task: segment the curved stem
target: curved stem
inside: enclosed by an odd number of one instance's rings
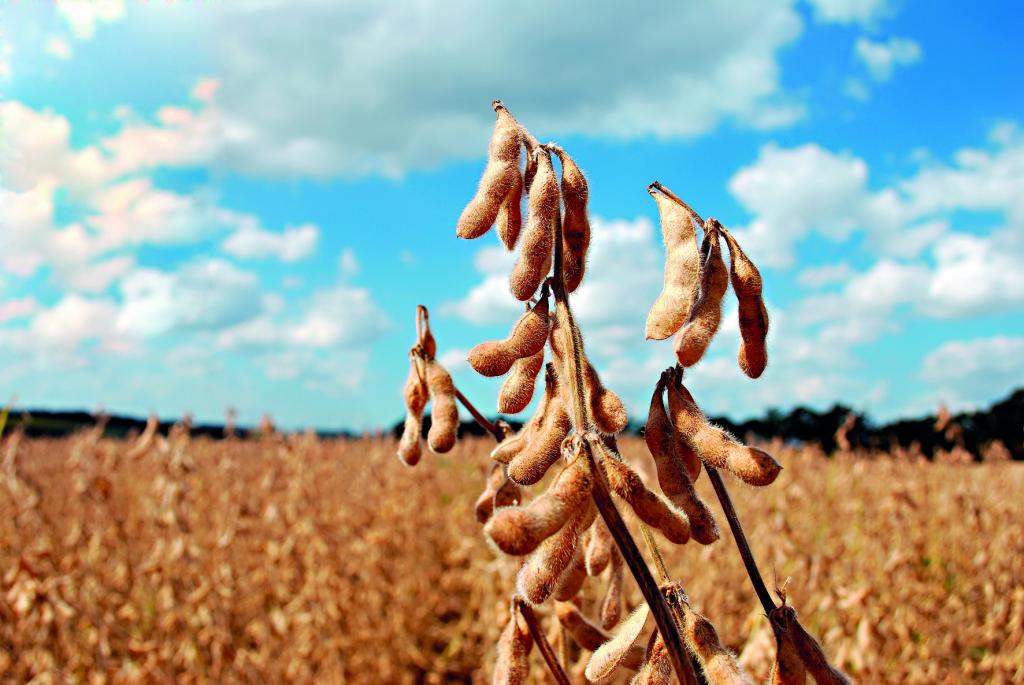
[[[457,387],[455,393],[458,400],[472,416],[476,422],[496,439],[499,443],[505,439],[505,431],[501,424],[495,423],[490,421],[480,413],[477,409]]]
[[[528,625],[529,631],[557,685],[571,685],[570,681],[541,628],[532,607],[520,597],[516,596],[514,600],[517,609]]]
[[[750,580],[766,614],[770,614],[776,607],[756,564],[750,547],[730,496],[723,480],[717,469],[706,462],[704,465],[730,527],[736,544]]]

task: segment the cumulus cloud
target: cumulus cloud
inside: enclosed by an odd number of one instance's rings
[[[1016,388],[1024,374],[1024,338],[998,335],[991,337],[949,341],[937,347],[924,358],[921,369],[922,378],[935,386],[938,394],[955,409],[974,407],[989,401],[994,397]]]
[[[918,62],[922,56],[922,51],[919,43],[907,38],[893,37],[884,42],[876,42],[862,36],[857,41],[854,48],[856,57],[863,63],[874,80],[878,82],[884,82],[891,79],[897,66],[907,66]]]
[[[58,13],[64,20],[74,35],[80,40],[87,40],[92,39],[98,26],[104,23],[108,24],[123,19],[125,12],[125,0],[89,0],[85,2],[76,1],[55,2],[55,7]]]
[[[299,261],[308,258],[315,253],[319,237],[319,230],[315,225],[307,224],[286,227],[281,233],[270,232],[250,222],[229,236],[222,244],[222,249],[227,253],[242,259],[265,259],[274,258],[286,263]]]
[[[368,2],[315,6],[275,0],[254,5],[223,3],[211,9],[225,28],[218,43],[226,162],[245,173],[317,176],[380,174],[393,176],[453,159],[478,157],[494,121],[488,103],[499,96],[540,135],[580,134],[623,139],[639,136],[684,137],[702,134],[725,120],[756,129],[783,126],[803,116],[803,106],[780,86],[779,52],[803,31],[799,13],[789,4],[744,0],[727,4],[658,2],[646,5],[525,2],[511,12],[503,6],[459,1],[386,6]],[[444,36],[445,49],[437,50],[438,36]]]
[[[820,21],[843,24],[859,23],[864,24],[870,24],[891,14],[893,10],[891,0],[808,0],[809,4],[813,7],[815,18]]]

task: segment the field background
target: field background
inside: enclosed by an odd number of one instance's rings
[[[217,441],[181,435],[137,458],[126,456],[131,445],[85,433],[60,440],[7,438],[0,452],[4,487],[0,487],[0,667],[4,682],[391,683],[489,682],[494,646],[514,583],[516,561],[489,549],[473,516],[473,504],[482,487],[491,441],[464,438],[449,455],[427,455],[414,470],[397,463],[392,439],[324,440],[308,436],[247,441]],[[817,449],[793,449],[777,444],[768,446],[786,468],[772,486],[757,491],[729,478],[736,504],[768,583],[789,579],[788,595],[808,629],[822,639],[827,652],[861,683],[1024,682],[1024,467],[1015,463],[924,463],[903,453],[878,458],[824,457]],[[711,547],[662,545],[670,571],[755,677],[763,683],[775,648],[707,480],[696,483],[723,526],[722,539]],[[643,473],[651,468],[642,440],[626,438],[621,449]],[[588,603],[601,596],[604,577],[584,586]],[[534,682],[545,682],[539,659],[534,654]],[[639,593],[629,580],[631,604]]]

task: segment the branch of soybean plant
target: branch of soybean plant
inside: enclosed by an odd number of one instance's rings
[[[757,566],[748,542],[732,501],[724,482],[717,469],[706,462],[704,465],[727,520],[750,580],[766,614],[770,614],[776,607]]]
[[[691,667],[687,651],[683,644],[677,623],[667,602],[616,507],[611,497],[605,474],[594,455],[591,442],[600,443],[601,438],[592,433],[579,442],[594,474],[592,490],[592,496],[600,514],[608,528],[655,618],[658,630],[662,636],[680,682],[688,682],[685,677]]]
[[[502,442],[505,437],[505,431],[501,424],[490,421],[480,413],[477,409],[456,386],[455,393],[456,397],[463,406],[472,416],[477,423],[494,437],[497,442]]]
[[[527,623],[529,631],[557,685],[571,685],[569,679],[540,626],[532,607],[521,597],[517,595],[514,599],[517,609]]]

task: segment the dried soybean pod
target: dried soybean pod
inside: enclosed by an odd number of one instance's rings
[[[701,253],[702,257],[701,276],[699,294],[690,312],[687,322],[679,332],[675,341],[674,349],[680,364],[686,367],[693,366],[702,358],[707,348],[720,326],[722,301],[729,284],[729,272],[726,267],[722,255],[719,230],[721,227],[717,220],[710,218],[705,223],[705,233]]]
[[[728,245],[730,254],[730,276],[733,289],[736,295],[739,307],[738,321],[742,340],[738,356],[739,367],[751,378],[758,378],[763,372],[767,363],[766,337],[768,332],[769,320],[762,293],[763,283],[760,273],[754,264],[744,253],[733,236],[722,226],[720,230]]]
[[[595,424],[600,431],[607,434],[614,434],[623,430],[628,424],[628,415],[621,400],[615,392],[603,386],[593,365],[582,355],[584,390]],[[552,318],[550,337],[552,354],[560,368],[564,368],[565,358],[563,335],[556,316]]]
[[[591,576],[597,576],[606,568],[611,558],[612,552],[615,545],[611,534],[603,520],[597,520],[592,530],[591,536],[586,548],[585,558],[587,573]]]
[[[688,518],[692,537],[701,544],[710,544],[719,538],[719,531],[712,513],[705,503],[698,496],[686,468],[677,453],[677,441],[662,400],[663,387],[670,375],[664,373],[653,394],[645,434],[645,441],[655,462],[661,490],[671,503],[685,512]]]
[[[682,439],[690,444],[702,460],[713,466],[727,469],[750,485],[763,486],[770,484],[776,479],[782,467],[770,454],[759,449],[742,445],[726,432],[708,422],[696,404],[689,392],[681,382],[676,382],[680,400],[672,417],[673,422]]]
[[[646,603],[639,605],[635,611],[620,624],[609,640],[603,644],[592,654],[584,674],[588,681],[594,683],[604,683],[609,681],[623,661],[642,631],[650,612],[648,607]]]
[[[589,192],[586,179],[574,161],[560,146],[548,145],[560,158],[562,169],[561,187],[564,212],[562,227],[563,261],[563,272],[564,286],[567,293],[572,293],[578,288],[584,276],[586,265],[586,256],[590,241],[590,228],[587,207]]]
[[[501,205],[495,221],[499,238],[509,251],[513,250],[518,239],[522,223],[522,210],[521,205],[524,183],[521,175],[516,174],[512,188]]]
[[[478,521],[482,524],[487,522],[496,508],[512,506],[519,502],[521,498],[521,493],[518,486],[508,479],[501,464],[492,464],[485,489],[478,499],[475,504],[475,514]]]
[[[455,387],[450,375],[436,360],[430,359],[425,361],[426,369],[426,379],[432,403],[431,414],[432,423],[428,433],[428,446],[436,453],[444,453],[450,451],[455,444],[459,425],[459,414],[456,402]]]
[[[850,685],[851,681],[846,675],[830,664],[820,645],[803,627],[798,621],[795,610],[790,607],[784,605],[777,608],[772,623],[774,628],[776,624],[786,627],[791,640],[799,657],[812,679],[819,685]]]
[[[549,469],[561,456],[561,445],[571,428],[571,422],[561,396],[555,395],[549,402],[542,420],[524,447],[508,464],[508,476],[519,485],[532,485],[540,481]]]
[[[676,444],[676,453],[682,461],[691,480],[695,482],[700,475],[702,462],[692,446],[678,434],[678,429],[670,419],[671,440]],[[680,412],[685,410],[683,404],[683,397],[677,384],[670,374],[663,376],[666,389],[667,403],[670,416],[675,416]]]
[[[717,685],[753,685],[752,681],[747,677],[731,652],[723,646],[712,623],[703,616],[688,608],[685,612],[684,631],[684,639],[701,664],[706,681]]]
[[[485,534],[504,553],[512,555],[523,555],[534,551],[541,543],[564,527],[580,506],[589,496],[592,485],[591,473],[578,459],[564,468],[555,481],[544,493],[524,506],[505,507],[495,512],[483,530]]]
[[[545,540],[527,559],[521,568],[517,577],[517,587],[520,594],[532,605],[540,605],[552,594],[571,565],[582,534],[593,522],[597,514],[596,508],[591,500],[587,499],[586,503],[578,508],[561,530]]]
[[[687,210],[661,192],[653,184],[647,189],[656,202],[660,215],[662,234],[666,252],[666,258],[663,288],[648,314],[646,326],[646,339],[665,340],[679,330],[688,318],[696,293],[699,276],[700,258],[693,218]]]
[[[795,620],[795,613],[792,608],[782,604],[768,615],[776,641],[777,648],[776,655],[771,671],[770,685],[804,685],[806,681],[806,669],[793,641],[790,623]]]
[[[529,300],[537,290],[549,271],[554,238],[554,224],[559,208],[559,190],[548,151],[538,148],[534,153],[537,157],[537,171],[530,188],[527,201],[528,207],[527,225],[523,231],[520,247],[520,256],[510,276],[510,290],[519,301]]]
[[[676,544],[684,544],[690,539],[690,525],[685,513],[679,510],[664,497],[648,489],[638,474],[629,465],[607,454],[602,461],[612,490],[629,503],[636,514],[644,523],[659,530],[668,540]]]
[[[610,630],[618,624],[621,617],[623,598],[624,570],[624,561],[619,550],[616,546],[612,551],[609,562],[610,566],[608,584],[600,607],[601,624],[604,629]]]
[[[507,438],[494,449],[491,454],[492,459],[501,463],[508,464],[526,449],[542,425],[548,411],[548,406],[559,394],[553,365],[549,363],[546,368],[545,379],[545,392],[534,413],[519,432],[515,436]],[[564,398],[560,400],[564,403]]]
[[[556,600],[561,601],[566,601],[571,599],[578,594],[587,576],[585,565],[583,550],[583,544],[579,544],[576,548],[575,556],[569,568],[561,578],[554,594]]]
[[[671,660],[666,646],[660,634],[656,630],[651,637],[652,641],[644,662],[631,681],[629,685],[669,685],[673,682],[672,675],[673,674]]]
[[[513,365],[510,373],[503,383],[499,392],[497,409],[499,413],[508,414],[515,414],[524,410],[529,404],[532,399],[536,384],[536,379],[544,363],[544,352],[543,348],[533,356],[518,359]]]
[[[415,357],[411,359],[411,368],[404,387],[404,395],[407,412],[403,431],[398,448],[397,453],[402,462],[409,466],[417,465],[422,453],[421,444],[422,416],[429,397],[428,390],[420,374]]]
[[[528,305],[525,312],[517,321],[508,337],[500,341],[488,341],[477,345],[468,353],[468,363],[480,374],[489,377],[499,376],[508,372],[517,360],[530,357],[543,350],[548,337],[548,318],[549,309],[546,285],[536,305],[530,309]]]
[[[500,102],[495,101],[496,123],[489,145],[488,161],[480,181],[476,194],[463,211],[457,223],[457,237],[469,239],[478,238],[487,232],[495,222],[502,204],[513,190],[518,178],[521,184],[519,160],[522,143],[517,122]]]
[[[556,606],[556,613],[561,624],[570,634],[575,642],[581,647],[589,651],[595,651],[603,644],[612,638],[603,630],[589,621],[579,610],[575,605],[569,602],[559,602]],[[643,649],[637,645],[633,645],[624,657],[621,663],[622,667],[632,670],[637,670],[643,661],[645,656]]]
[[[497,653],[492,682],[496,685],[521,685],[527,683],[530,669],[528,657],[533,645],[532,637],[527,627],[520,620],[517,610],[513,607],[511,616],[497,643]]]

